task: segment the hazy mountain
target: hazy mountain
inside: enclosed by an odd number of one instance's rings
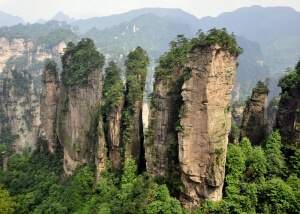
[[[125,13],[108,16],[102,17],[98,17],[82,20],[78,20],[73,22],[72,25],[78,26],[81,32],[84,33],[91,29],[95,27],[95,28],[99,30],[103,30],[105,28],[110,27],[121,24],[121,23],[130,21],[131,20],[141,15],[150,13],[155,15],[158,16],[163,17],[168,16],[177,19],[178,22],[184,23],[189,25],[191,29],[195,31],[198,29],[199,25],[199,20],[194,16],[180,9],[157,8],[146,8],[144,9],[131,10],[131,11]]]
[[[0,27],[5,26],[12,26],[20,23],[25,24],[24,20],[20,17],[18,16],[14,16],[0,11]]]
[[[62,22],[63,21],[67,22],[65,23],[70,23],[75,21],[75,19],[70,17],[62,12],[60,12],[62,11],[58,12],[55,16],[50,19],[50,20],[54,20]]]
[[[256,41],[265,46],[270,45],[274,41],[285,36],[300,35],[300,13],[289,7],[270,7],[264,8],[260,6],[253,6],[251,7],[241,8],[231,12],[222,13],[222,14],[215,18],[210,17],[202,18],[200,22],[202,29],[207,30],[213,28],[213,27],[220,28],[226,27],[230,32],[232,31],[237,35],[241,35],[251,40]]]

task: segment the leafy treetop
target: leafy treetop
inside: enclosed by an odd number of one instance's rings
[[[282,87],[283,88],[300,88],[300,60],[299,60],[296,65],[294,71],[290,72],[285,76],[280,79],[279,82],[278,86]]]
[[[87,84],[88,80],[88,76],[91,71],[98,69],[102,69],[105,60],[103,55],[98,52],[94,43],[91,39],[87,38],[83,38],[76,46],[73,42],[69,42],[61,58],[67,78],[66,83],[69,85]]]
[[[166,77],[170,76],[175,66],[176,67],[183,67],[187,62],[187,54],[197,48],[202,48],[211,46],[215,45],[219,45],[224,49],[228,50],[231,55],[237,56],[242,53],[242,49],[238,46],[233,34],[229,35],[224,27],[220,30],[215,28],[210,30],[206,34],[199,30],[198,37],[190,40],[184,37],[184,35],[178,35],[176,39],[170,43],[171,48],[169,52],[167,52],[158,59],[159,66],[156,68],[155,77],[156,81]]]

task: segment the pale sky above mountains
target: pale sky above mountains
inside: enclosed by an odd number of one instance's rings
[[[0,11],[22,17],[27,22],[35,22],[40,18],[48,20],[54,16],[57,12],[61,11],[73,18],[78,19],[84,19],[94,17],[104,16],[126,12],[130,10],[151,7],[174,8],[179,8],[200,18],[207,16],[211,16],[215,17],[224,12],[229,12],[242,7],[248,7],[254,5],[260,5],[264,7],[281,6],[288,6],[293,8],[297,11],[300,11],[300,0],[50,0],[0,0]]]

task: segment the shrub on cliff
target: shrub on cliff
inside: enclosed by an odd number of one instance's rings
[[[88,76],[91,71],[98,69],[102,69],[105,61],[104,56],[98,52],[94,43],[91,39],[87,38],[83,38],[76,46],[73,42],[68,43],[63,55],[61,57],[62,62],[64,70],[67,79],[65,80],[68,85],[72,85],[85,84],[88,82]]]
[[[300,59],[296,65],[294,70],[290,72],[285,76],[280,79],[279,82],[278,86],[282,88],[300,88]]]

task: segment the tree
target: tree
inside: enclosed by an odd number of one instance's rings
[[[10,214],[14,213],[16,207],[17,208],[19,205],[9,196],[9,192],[7,190],[3,189],[3,185],[0,185],[0,214]]]
[[[267,177],[269,178],[282,177],[284,174],[286,170],[286,165],[284,159],[284,157],[281,151],[282,145],[281,141],[281,137],[278,130],[277,131],[273,131],[270,135],[266,143],[265,154],[266,154],[267,164],[267,172],[268,170]]]

